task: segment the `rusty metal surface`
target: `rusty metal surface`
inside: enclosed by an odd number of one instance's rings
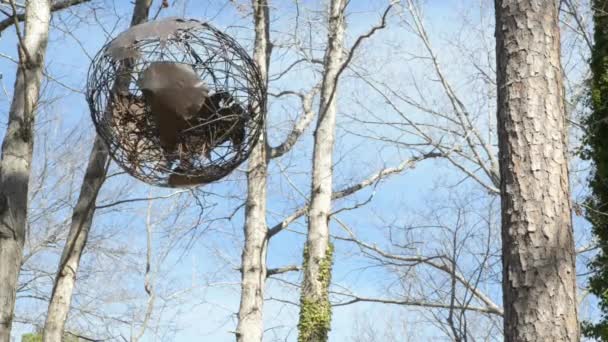
[[[216,181],[228,175],[246,160],[264,128],[266,90],[256,66],[248,54],[234,39],[210,25],[199,21],[170,18],[135,26],[120,34],[100,50],[89,69],[87,85],[87,98],[97,133],[104,139],[115,162],[131,175],[147,183],[161,186],[178,187],[194,186]],[[124,85],[120,94],[113,93],[117,82]]]
[[[204,81],[199,78],[192,66],[180,63],[172,62],[153,62],[140,74],[137,84],[144,94],[153,112],[163,112],[186,119],[192,118],[200,109],[209,93],[209,90]]]
[[[147,39],[157,39],[161,44],[177,34],[181,30],[187,30],[201,25],[202,23],[196,20],[188,20],[177,18],[167,18],[160,20],[152,21],[133,26],[120,34],[116,38],[112,40],[107,48],[107,53],[114,59],[119,60],[138,57],[139,52],[136,46],[137,42]]]

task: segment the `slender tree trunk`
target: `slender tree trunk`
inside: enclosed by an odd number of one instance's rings
[[[496,0],[497,82],[498,86],[498,123],[502,210],[504,332],[506,341],[579,341],[575,279],[575,264],[568,171],[563,82],[560,61],[560,40],[557,1],[533,0]]]
[[[236,334],[236,340],[240,342],[261,342],[263,335],[263,297],[266,277],[267,234],[266,212],[267,180],[268,159],[265,132],[262,133],[256,146],[249,157],[248,184],[248,192],[246,202],[244,232],[245,237],[241,268],[241,300],[238,315],[238,322]],[[254,59],[260,71],[264,83],[267,83],[267,73],[270,54],[269,29],[269,12],[267,0],[252,0],[255,31]]]
[[[77,273],[82,253],[86,245],[94,214],[97,196],[105,180],[109,155],[105,144],[98,134],[95,139],[77,203],[73,213],[70,229],[58,268],[44,329],[43,342],[60,342],[64,334],[64,327],[68,315]],[[152,0],[136,0],[131,25],[136,25],[147,20]]]
[[[301,293],[299,322],[298,327],[299,333],[298,342],[318,342],[327,340],[331,322],[331,308],[328,295],[330,285],[333,248],[329,240],[329,216],[331,209],[332,183],[332,160],[335,136],[336,108],[336,92],[339,71],[342,63],[344,32],[344,13],[346,4],[346,0],[331,0],[329,8],[329,22],[328,43],[324,60],[324,71],[319,110],[319,115],[314,135],[314,148],[310,207],[308,217],[308,231],[306,244],[304,250],[304,259],[303,268],[304,276]]]
[[[16,290],[21,263],[26,231],[28,199],[28,186],[31,169],[33,148],[35,112],[38,101],[49,31],[51,7],[50,0],[31,0],[26,2],[25,25],[25,36],[20,38],[22,45],[20,43],[19,62],[7,130],[2,146],[2,154],[0,162],[0,342],[9,342],[16,295]]]

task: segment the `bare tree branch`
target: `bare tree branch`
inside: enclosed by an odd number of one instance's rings
[[[495,309],[487,307],[480,307],[467,305],[465,306],[449,304],[403,299],[405,300],[399,300],[386,298],[364,297],[343,293],[331,292],[335,294],[352,298],[346,301],[332,304],[332,306],[345,306],[360,302],[368,302],[399,305],[408,306],[414,306],[432,308],[450,309],[453,308],[478,312],[502,316],[502,312],[496,311]]]
[[[435,72],[454,111],[457,115],[460,125],[465,132],[464,137],[469,147],[473,153],[479,166],[483,169],[485,174],[489,177],[496,188],[500,183],[500,178],[498,170],[498,161],[490,146],[488,141],[483,138],[480,133],[473,125],[469,111],[460,99],[447,79],[444,74],[426,31],[420,12],[413,0],[408,0],[408,9],[414,22],[415,29],[419,38],[423,43],[432,62]],[[486,165],[486,162],[477,147],[481,145],[481,148],[487,158],[490,165]]]
[[[278,268],[268,269],[267,272],[266,276],[269,277],[274,275],[281,274],[289,272],[298,271],[302,268],[296,265],[288,265],[290,266],[286,266]]]
[[[332,193],[332,200],[343,198],[348,196],[379,181],[388,176],[396,174],[413,167],[418,162],[427,159],[440,157],[444,154],[433,152],[406,160],[396,167],[384,169],[364,180],[360,182],[347,187],[341,190],[336,191]],[[268,238],[270,238],[278,233],[307,212],[309,206],[307,205],[298,209],[279,223],[268,229]]]
[[[267,158],[271,159],[280,157],[289,151],[295,144],[304,131],[309,125],[314,117],[314,112],[312,106],[314,97],[320,89],[318,85],[305,94],[296,93],[292,93],[301,98],[302,106],[302,113],[292,130],[288,135],[283,143],[276,147],[269,147]]]
[[[179,190],[167,195],[147,198],[136,198],[121,200],[106,204],[100,205],[95,207],[95,210],[105,209],[127,203],[140,202],[153,200],[160,199],[165,199],[170,198],[183,193],[189,192],[191,190]]]
[[[90,0],[65,0],[52,4],[51,8],[51,12],[55,12],[77,5],[92,1]],[[0,33],[9,27],[15,24],[15,22],[22,22],[25,18],[25,13],[19,13],[10,17],[0,21]]]
[[[151,221],[152,209],[152,199],[148,203],[146,218],[146,258],[146,266],[145,273],[144,288],[148,296],[145,315],[140,330],[137,335],[131,338],[131,342],[139,341],[144,334],[153,311],[156,297],[154,282],[155,275],[153,274],[151,269],[152,265],[152,245],[153,225]]]
[[[372,251],[385,258],[410,263],[419,264],[421,263],[442,271],[453,277],[487,306],[488,310],[496,314],[502,315],[504,310],[497,305],[488,297],[467,280],[464,275],[452,268],[449,258],[442,256],[429,257],[416,255],[417,256],[412,256],[398,255],[386,252],[374,245],[371,245],[358,239],[352,231],[346,224],[336,217],[332,217],[346,232],[350,236],[340,238],[341,240],[353,242],[359,246],[360,248]],[[443,260],[441,263],[436,262],[436,259]]]

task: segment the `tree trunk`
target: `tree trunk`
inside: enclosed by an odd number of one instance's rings
[[[0,162],[0,342],[9,342],[16,295],[16,291],[26,231],[28,199],[28,186],[31,169],[33,148],[35,112],[38,102],[49,30],[51,5],[49,0],[31,0],[26,2],[25,25],[25,34],[20,45],[19,61],[7,130],[2,146],[2,154]]]
[[[86,245],[94,214],[97,196],[105,180],[109,155],[104,141],[97,135],[92,149],[77,203],[73,213],[70,229],[59,264],[45,324],[43,338],[43,342],[60,342],[64,334],[64,327],[68,315],[77,273],[82,253]],[[136,0],[131,25],[136,25],[147,20],[152,0]]]
[[[304,250],[304,258],[303,267],[304,277],[301,290],[300,311],[298,327],[299,333],[298,342],[318,342],[327,340],[331,321],[331,309],[328,292],[330,284],[333,248],[329,240],[329,216],[331,209],[332,183],[332,160],[335,136],[336,108],[336,101],[335,97],[339,72],[342,60],[344,33],[344,13],[346,4],[346,0],[331,0],[329,8],[329,22],[328,43],[324,60],[324,71],[319,110],[319,115],[314,135],[314,148],[310,207],[308,217],[308,231],[306,244]]]
[[[262,132],[256,146],[249,157],[248,184],[248,190],[245,213],[244,236],[244,247],[242,255],[241,272],[241,300],[238,315],[238,322],[236,336],[237,342],[261,342],[263,335],[263,299],[267,268],[266,264],[267,246],[266,200],[268,159],[265,132]],[[267,83],[267,73],[270,54],[268,4],[266,0],[252,0],[255,31],[254,59],[260,71],[264,83]]]
[[[499,146],[501,180],[503,271],[504,332],[506,341],[579,341],[575,279],[575,264],[568,171],[563,82],[560,61],[560,41],[557,2],[540,0],[495,0],[496,24]]]

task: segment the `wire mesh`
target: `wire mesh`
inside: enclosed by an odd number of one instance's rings
[[[166,19],[162,21],[147,23],[148,27],[135,26],[135,31],[123,33],[102,48],[93,60],[89,70],[87,84],[87,99],[97,132],[105,142],[113,160],[132,176],[149,184],[172,187],[197,185],[217,181],[230,173],[246,160],[258,140],[264,125],[266,90],[258,69],[248,54],[234,39],[208,24],[194,20]],[[156,120],[146,96],[138,84],[143,72],[152,65],[160,63],[177,63],[189,66],[206,86],[215,105],[202,108],[195,116],[184,121],[186,125],[179,128],[174,148],[167,148],[160,139],[161,124]],[[175,101],[181,100],[176,96]]]

